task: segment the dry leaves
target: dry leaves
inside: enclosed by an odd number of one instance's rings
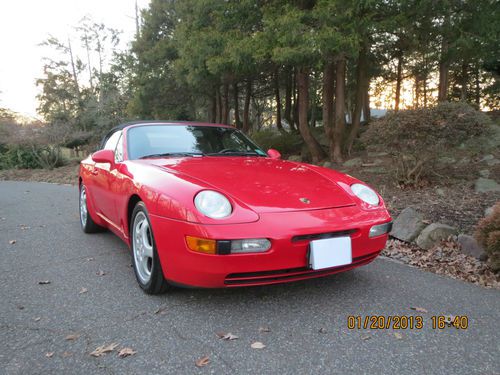
[[[53,352],[48,352],[44,355],[48,358],[52,358],[55,353]]]
[[[118,346],[118,344],[116,343],[112,343],[108,345],[103,345],[98,347],[93,351],[89,354],[92,356],[96,357],[100,357],[106,354],[115,350]]]
[[[19,225],[21,230],[26,230],[31,229],[31,227],[24,224],[21,224]]]
[[[419,307],[410,307],[410,309],[421,313],[428,313],[428,312],[425,308]]]
[[[369,335],[362,335],[361,338],[363,341],[366,341],[371,339],[371,336]]]
[[[326,329],[322,327],[323,328],[321,328],[317,331],[322,334],[326,334],[327,332],[327,330]]]
[[[166,307],[163,307],[161,306],[157,308],[154,312],[154,314],[158,315],[159,314],[165,314]]]
[[[401,333],[397,332],[394,333],[395,338],[399,340],[403,339],[403,335]]]
[[[383,252],[383,255],[426,270],[487,287],[500,289],[500,276],[496,274],[487,264],[462,253],[459,246],[456,242],[447,240],[429,250],[423,250],[414,245],[404,243],[393,239],[388,242],[386,247]]]
[[[103,276],[107,274],[102,270],[98,270],[100,271],[96,272],[97,277],[98,276]]]
[[[41,319],[41,317],[35,317],[33,320],[36,322],[40,321]]]
[[[196,360],[195,365],[200,368],[205,366],[209,364],[210,362],[210,360],[208,356],[203,356],[205,357],[199,358],[200,359]]]
[[[78,334],[70,334],[65,337],[65,340],[69,341],[73,341],[78,339],[81,336]]]
[[[11,245],[13,245],[18,241],[14,240],[10,240],[9,243]]]
[[[239,339],[239,337],[230,333],[226,333],[220,332],[215,334],[220,338],[218,339],[226,340],[230,340],[228,341]]]
[[[62,353],[62,357],[65,358],[72,356],[73,353],[71,352],[66,351]]]
[[[259,327],[259,332],[262,333],[266,333],[271,332],[271,329],[268,327]]]
[[[47,280],[41,280],[43,281],[39,281],[38,284],[41,285],[46,285],[51,283],[51,281]]]
[[[88,292],[88,289],[83,287],[82,287],[80,291],[79,290],[79,294],[83,294]]]
[[[120,358],[124,358],[136,354],[136,350],[135,352],[132,348],[124,347],[126,348],[122,348],[118,353],[118,355]]]
[[[263,349],[267,346],[265,345],[261,342],[256,341],[258,342],[254,342],[251,344],[251,348],[254,349]]]
[[[85,260],[87,261],[92,261],[96,259],[92,257],[91,257],[90,257]]]

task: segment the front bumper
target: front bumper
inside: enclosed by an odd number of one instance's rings
[[[351,269],[368,263],[374,259],[384,247],[387,239],[387,234],[369,239],[369,230],[374,225],[388,222],[392,219],[385,209],[365,211],[355,206],[341,208],[281,213],[262,213],[258,221],[250,223],[226,225],[205,225],[170,219],[150,214],[151,223],[162,268],[166,279],[175,284],[199,287],[225,287],[270,284],[323,276]],[[307,268],[307,254],[310,241],[325,233],[333,233],[351,236],[353,264],[316,271]],[[197,253],[188,249],[185,239],[185,235],[222,240],[228,240],[250,238],[269,238],[272,243],[271,249],[265,253],[245,254],[216,255]]]

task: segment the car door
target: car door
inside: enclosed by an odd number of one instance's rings
[[[115,159],[115,163],[108,173],[109,195],[109,202],[113,206],[109,208],[108,217],[122,232],[125,229],[123,219],[121,214],[122,210],[121,209],[124,205],[124,199],[126,199],[125,188],[124,184],[126,179],[121,170],[124,155],[123,134],[120,134],[114,151]]]
[[[111,189],[112,171],[116,169],[116,165],[111,165],[108,163],[95,163],[92,173],[92,177],[93,183],[91,192],[96,211],[106,219],[114,224],[117,224],[113,221],[115,208],[113,196]],[[111,135],[110,135],[104,145],[103,149],[115,151],[118,141],[121,137],[122,130],[118,130]]]

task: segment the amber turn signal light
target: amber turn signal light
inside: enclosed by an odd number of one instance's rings
[[[215,240],[201,238],[189,236],[186,236],[186,241],[189,248],[193,251],[208,254],[216,254],[217,245]]]

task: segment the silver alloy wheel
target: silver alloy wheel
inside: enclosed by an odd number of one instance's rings
[[[139,211],[136,215],[134,219],[132,235],[132,242],[134,261],[138,277],[143,284],[147,284],[151,277],[153,261],[153,245],[152,236],[148,220],[146,216],[143,212]]]
[[[85,186],[81,185],[80,198],[80,218],[82,226],[85,227],[87,222],[87,216],[88,212],[87,210],[86,193]]]

